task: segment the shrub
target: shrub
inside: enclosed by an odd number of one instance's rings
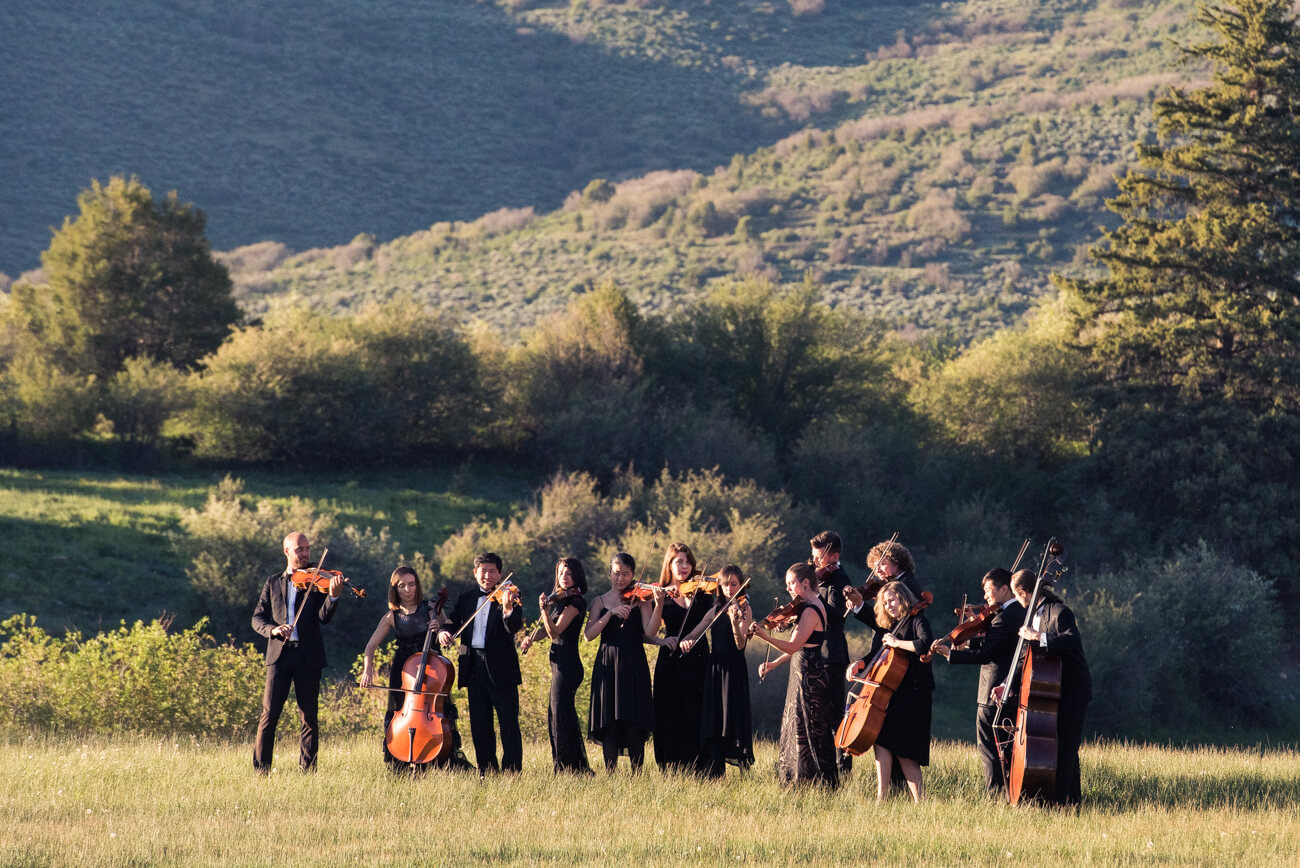
[[[311,502],[295,497],[282,504],[263,497],[255,502],[244,494],[243,481],[228,476],[210,490],[204,507],[181,511],[182,533],[173,536],[173,545],[188,564],[185,574],[210,607],[215,629],[248,636],[250,614],[266,577],[284,565],[280,543],[289,532],[302,532],[308,537],[318,558],[327,547],[331,553],[325,568],[340,564],[348,575],[358,578],[379,577],[385,579],[403,558],[400,543],[391,538],[388,527],[360,529],[353,525],[340,526],[335,514],[318,510]],[[354,607],[341,607],[329,630],[334,638],[356,633],[363,639],[370,615]],[[417,551],[407,560],[422,576],[431,574],[427,563]],[[386,594],[386,585],[377,590]]]
[[[1089,726],[1105,733],[1123,733],[1129,737],[1158,737],[1166,733],[1225,728],[1235,723],[1269,724],[1275,722],[1281,696],[1280,662],[1273,662],[1267,651],[1283,646],[1281,614],[1275,603],[1273,583],[1202,543],[1179,550],[1170,557],[1153,556],[1099,575],[1090,584],[1097,588],[1069,598],[1079,620],[1094,683],[1094,698],[1089,710]]]
[[[179,633],[170,631],[170,621],[137,622],[87,638],[75,631],[56,639],[37,626],[34,616],[15,615],[0,625],[0,730],[10,732],[40,731],[75,735],[126,732],[168,736],[181,734],[247,737],[258,719],[265,669],[263,658],[250,644],[217,644],[203,632],[205,621]]]

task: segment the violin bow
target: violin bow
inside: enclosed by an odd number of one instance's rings
[[[693,605],[695,597],[698,592],[698,587],[697,590],[691,594],[691,599],[686,608],[686,616],[683,617],[683,621],[676,638],[679,644],[690,612]],[[702,567],[699,572],[700,580],[703,581],[704,570]],[[690,581],[691,579],[686,580]]]
[[[760,676],[760,683],[764,680],[767,666],[770,662],[770,656],[772,648],[773,647],[770,642],[766,642],[763,644],[767,645],[764,664],[764,675]],[[778,597],[774,595],[774,610],[780,605]]]
[[[291,627],[291,636],[297,625],[298,621],[306,607],[306,597],[304,597],[303,603],[294,614],[294,618],[290,625]],[[323,551],[317,565],[306,570],[313,572],[318,576],[322,565],[329,550],[327,546]],[[309,587],[304,591],[308,594],[311,592]]]
[[[739,600],[742,594],[751,582],[751,578],[747,578],[737,591],[735,595],[731,597],[720,607],[718,607],[712,617],[705,626],[701,634],[707,633],[709,629],[713,624],[731,605]]]
[[[1031,543],[1031,538],[1026,538],[1023,543],[1017,556],[1010,570],[1013,575],[1016,571],[1027,550]]]
[[[461,634],[478,616],[480,612],[492,602],[492,596],[497,590],[508,587],[516,587],[511,580],[513,574],[512,570],[503,580],[494,587],[492,592],[488,592],[487,596],[470,617],[451,637],[449,644],[457,639]]]

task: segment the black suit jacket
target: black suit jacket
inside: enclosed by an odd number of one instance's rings
[[[508,618],[504,617],[501,605],[495,601],[488,604],[487,611],[488,620],[484,648],[489,679],[496,685],[518,685],[522,681],[517,652],[512,638],[523,626],[522,606],[516,606]],[[449,624],[444,628],[453,633],[471,619],[480,603],[482,591],[477,586],[459,595],[451,611]],[[473,681],[474,667],[462,663],[458,668],[458,683],[464,687]],[[474,628],[471,624],[460,634],[460,642],[463,649],[471,648]]]
[[[977,702],[982,705],[991,704],[991,689],[1004,680],[1010,667],[1011,659],[1018,641],[1018,631],[1024,623],[1025,609],[1018,601],[1013,600],[1007,606],[994,616],[980,646],[969,650],[951,650],[949,662],[955,664],[981,664]]]
[[[274,627],[293,622],[293,614],[288,613],[286,599],[287,576],[281,570],[266,579],[251,619],[252,628],[260,635],[267,639],[266,666],[274,665],[280,657],[284,647],[284,641],[270,635]],[[313,588],[308,591],[297,591],[297,606],[305,609],[299,617],[296,626],[304,662],[314,668],[323,669],[326,662],[321,627],[333,617],[338,600],[330,600],[328,595]]]
[[[1071,610],[1061,602],[1049,602],[1040,606],[1040,619],[1039,630],[1047,636],[1047,651],[1060,657],[1062,661],[1062,705],[1086,704],[1092,697],[1092,687],[1090,674],[1076,620]]]
[[[840,566],[822,581],[818,594],[826,609],[825,641],[823,647],[823,654],[827,663],[843,666],[848,664],[848,655],[847,642],[844,634],[845,604],[844,588],[850,584],[850,578]]]

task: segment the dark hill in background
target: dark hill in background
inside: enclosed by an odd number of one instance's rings
[[[789,116],[767,117],[740,97],[765,86],[767,69],[779,63],[844,64],[892,36],[905,6],[845,35],[842,17],[794,17],[784,2],[762,15],[749,4],[660,3],[693,11],[596,10],[591,18],[551,27],[507,11],[476,0],[255,1],[243,0],[54,0],[40,3],[5,3],[0,10],[0,179],[0,270],[12,275],[37,266],[52,227],[75,210],[75,195],[93,178],[135,173],[157,193],[174,188],[209,214],[209,236],[218,249],[271,239],[299,249],[342,243],[365,231],[384,241],[443,220],[466,220],[504,206],[555,209],[566,194],[596,176],[619,178],[659,168],[708,169],[793,128]],[[722,64],[721,44],[735,43],[735,59]]]
[[[14,273],[37,264],[37,254],[89,178],[132,172],[157,191],[174,188],[209,213],[209,237],[227,254],[241,303],[255,316],[286,300],[334,310],[377,298],[411,297],[514,332],[605,280],[619,283],[646,309],[665,310],[735,273],[795,281],[812,272],[826,287],[829,302],[885,316],[901,328],[949,330],[961,341],[1015,321],[1050,285],[1049,274],[1079,268],[1108,215],[1103,202],[1151,129],[1150,101],[1172,82],[1195,80],[1204,70],[1179,68],[1171,39],[1191,39],[1191,0],[971,0],[965,3],[868,3],[851,0],[495,0],[279,3],[142,0],[134,5],[7,7],[0,15],[7,87],[0,96],[8,134],[0,148],[6,208],[0,230],[0,268]],[[594,177],[613,182],[580,196]]]

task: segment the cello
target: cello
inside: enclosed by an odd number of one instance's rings
[[[1062,663],[1059,657],[1034,644],[1027,643],[1022,636],[1019,640],[1004,683],[994,689],[997,704],[994,719],[996,728],[1007,735],[996,744],[1002,759],[1010,804],[1017,805],[1023,800],[1054,797],[1058,750],[1057,719],[1062,683]],[[1065,547],[1053,537],[1046,546],[1022,627],[1031,626],[1040,601],[1044,583],[1059,577],[1066,569],[1063,563]],[[1004,708],[1018,683],[1015,722],[1004,717]],[[1009,742],[1012,749],[1008,764],[1005,748]]]
[[[880,649],[867,666],[865,675],[852,675],[849,680],[860,685],[858,694],[849,694],[844,715],[835,735],[835,746],[853,756],[860,756],[873,747],[883,725],[889,702],[905,676],[909,665],[909,655],[883,643]],[[932,602],[934,596],[926,590],[920,599],[893,627],[889,634],[896,636],[903,625],[918,614]]]
[[[401,688],[405,695],[403,706],[390,719],[385,736],[385,747],[395,759],[412,767],[447,758],[453,749],[452,726],[442,712],[455,671],[451,661],[432,649],[433,637],[448,596],[445,588],[440,592],[429,623],[421,655],[408,658],[402,667]]]

